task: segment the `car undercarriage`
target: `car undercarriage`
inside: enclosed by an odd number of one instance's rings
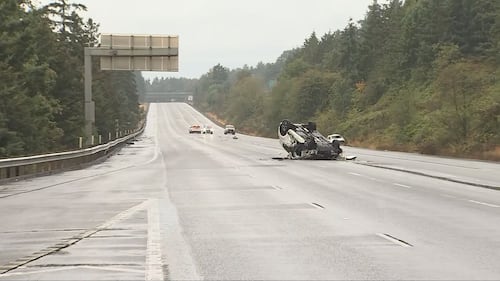
[[[343,151],[339,142],[335,140],[332,143],[317,131],[315,122],[309,122],[306,124],[299,124],[293,123],[288,120],[283,120],[278,127],[278,134],[280,143],[284,149],[288,152],[288,158],[293,159],[329,160],[347,160],[347,158],[343,156]],[[349,157],[353,159],[356,157]]]

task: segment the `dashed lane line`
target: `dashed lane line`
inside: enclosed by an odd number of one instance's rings
[[[482,205],[495,208],[500,208],[500,206],[498,205],[482,202],[474,200],[468,200],[468,202],[469,202]]]
[[[396,183],[392,183],[396,186],[402,187],[410,189],[413,187],[407,185]]]
[[[451,195],[442,193],[441,196],[454,199],[458,199],[458,197],[456,196]]]
[[[369,177],[358,173],[352,172],[348,172],[348,174],[349,174],[360,177],[366,178],[373,181],[384,183],[384,181],[380,180],[377,179],[373,177]],[[393,185],[400,187],[405,187],[403,188],[411,189],[412,187],[408,185],[397,183],[393,183]]]

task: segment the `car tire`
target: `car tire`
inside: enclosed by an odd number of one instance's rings
[[[338,154],[340,154],[344,151],[340,148],[340,142],[338,140],[334,140],[332,143],[332,145],[334,148],[334,152]]]

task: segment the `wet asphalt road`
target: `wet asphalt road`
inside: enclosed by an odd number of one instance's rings
[[[359,155],[355,162],[272,160],[286,155],[276,140],[239,135],[235,140],[217,127],[214,135],[191,135],[187,133],[189,125],[211,123],[187,104],[152,104],[146,131],[137,141],[106,161],[86,169],[0,185],[0,280],[91,280],[227,279],[296,279],[398,279],[500,279],[500,191],[492,189],[500,185],[499,163],[441,158],[393,152],[381,152],[345,147],[345,153]]]

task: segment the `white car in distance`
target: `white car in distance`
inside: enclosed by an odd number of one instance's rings
[[[335,140],[337,140],[338,141],[340,145],[345,145],[345,141],[344,137],[339,134],[331,134],[327,136],[328,141],[331,143]]]
[[[202,134],[213,134],[214,132],[213,128],[211,126],[207,125],[205,125],[202,130]]]

